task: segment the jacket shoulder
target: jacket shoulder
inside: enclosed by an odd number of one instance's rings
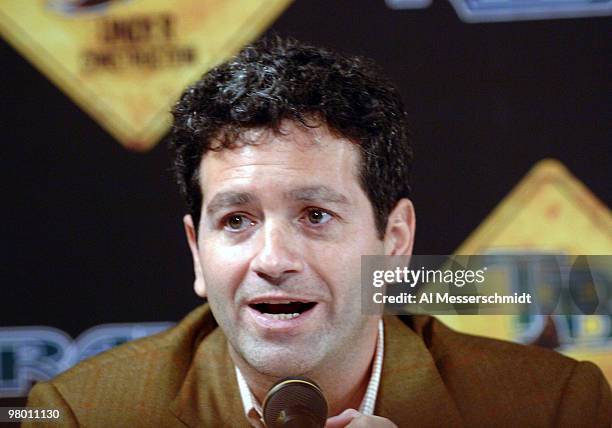
[[[36,384],[30,393],[28,400],[28,406],[63,405],[67,411],[61,413],[71,414],[80,423],[84,421],[111,421],[114,414],[123,424],[131,414],[138,419],[141,413],[151,420],[164,420],[168,411],[168,404],[176,395],[192,362],[192,357],[203,337],[210,333],[216,325],[211,324],[208,310],[203,306],[192,312],[177,325],[166,331],[147,337],[129,342],[83,361],[67,371],[48,381]]]
[[[437,361],[452,359],[459,363],[456,367],[471,367],[476,360],[493,364],[497,367],[524,365],[538,366],[546,361],[552,370],[570,370],[577,361],[550,349],[468,334],[453,330],[436,318],[429,316],[413,316],[411,317],[401,317],[403,322],[412,328],[421,337]]]
[[[609,426],[612,419],[612,400],[609,386],[600,369],[591,362],[580,362],[549,349],[466,334],[452,330],[434,317],[423,316],[401,317],[422,339],[430,351],[441,377],[454,398],[462,413],[470,420],[482,420],[485,416],[493,420],[522,420],[529,425],[538,420],[543,422],[575,426]],[[585,413],[594,419],[584,418]]]

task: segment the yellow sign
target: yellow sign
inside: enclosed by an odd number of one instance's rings
[[[609,209],[601,202],[559,162],[554,160],[540,161],[458,249],[457,254],[483,254],[492,250],[515,252],[536,252],[571,255],[612,255],[612,215]],[[561,352],[580,360],[590,360],[596,363],[612,383],[612,321],[609,316],[568,315],[564,316],[541,316],[537,318],[540,342],[544,344],[548,341],[561,342]],[[509,340],[517,340],[517,317],[509,316],[439,316],[445,323],[452,327],[469,333]],[[572,331],[571,337],[562,332]]]
[[[25,56],[126,147],[135,150],[146,150],[152,147],[168,129],[171,120],[169,110],[185,86],[194,81],[211,67],[227,58],[256,37],[284,10],[291,0],[30,0],[26,1],[0,0],[0,29],[3,37]]]
[[[600,255],[612,254],[612,216],[609,209],[600,201],[557,160],[543,160],[537,164],[506,198],[500,203],[488,217],[457,250],[457,254],[477,254],[492,248],[549,251],[577,255],[581,254]]]

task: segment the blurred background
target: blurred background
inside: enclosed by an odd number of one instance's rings
[[[164,329],[201,303],[192,290],[192,268],[181,220],[185,210],[170,172],[165,138],[170,118],[168,111],[186,84],[260,35],[272,32],[374,59],[400,88],[414,132],[413,200],[417,214],[415,254],[473,254],[496,248],[565,254],[612,254],[612,173],[612,81],[611,2],[495,1],[308,1],[158,1],[154,0],[1,2],[0,0],[2,116],[1,168],[3,209],[1,215],[3,263],[0,298],[0,406],[23,403],[31,382],[53,376],[80,359],[116,344]],[[593,359],[612,377],[612,334],[609,316],[568,320],[576,325],[548,345],[579,358]],[[459,329],[515,340],[512,320],[446,320]]]

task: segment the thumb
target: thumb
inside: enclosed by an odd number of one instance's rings
[[[349,424],[354,418],[360,415],[358,411],[354,409],[347,409],[336,416],[327,419],[326,423],[325,428],[343,428]]]

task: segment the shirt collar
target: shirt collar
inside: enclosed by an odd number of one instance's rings
[[[375,354],[374,356],[370,378],[364,397],[362,399],[359,412],[365,415],[373,415],[381,377],[384,349],[384,328],[383,321],[379,319],[378,328],[378,334]],[[245,415],[253,427],[258,428],[264,428],[262,407],[251,391],[239,368],[235,365],[235,371]]]

